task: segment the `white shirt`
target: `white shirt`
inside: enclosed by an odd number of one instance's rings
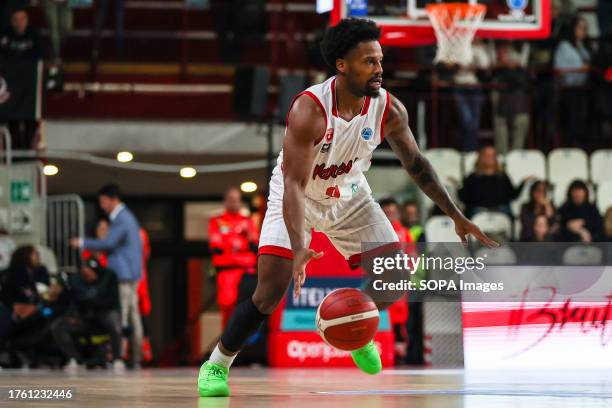
[[[109,215],[109,218],[111,222],[115,220],[119,213],[125,206],[123,203],[119,203],[112,211]]]

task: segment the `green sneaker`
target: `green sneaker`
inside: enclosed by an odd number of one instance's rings
[[[382,367],[381,359],[377,348],[373,341],[371,341],[366,345],[359,349],[352,351],[351,355],[353,360],[358,367],[365,373],[373,375],[378,373],[381,371]]]
[[[200,368],[198,379],[198,390],[200,397],[228,397],[230,394],[230,390],[228,384],[228,374],[229,370],[226,368],[210,362],[211,361],[206,361]]]

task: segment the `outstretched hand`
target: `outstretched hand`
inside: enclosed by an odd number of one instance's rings
[[[499,246],[500,244],[490,238],[484,233],[480,229],[476,224],[472,223],[468,218],[463,217],[460,219],[455,221],[455,231],[461,240],[463,244],[467,244],[467,236],[470,235],[474,236],[476,239],[486,246],[490,248]]]
[[[301,291],[301,287],[304,283],[306,278],[306,274],[305,270],[306,266],[311,259],[318,259],[322,257],[324,253],[322,252],[317,252],[311,249],[304,248],[294,252],[293,267],[294,291],[294,297],[296,300],[299,296]]]

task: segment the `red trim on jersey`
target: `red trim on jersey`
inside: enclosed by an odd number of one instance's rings
[[[272,255],[292,260],[293,258],[293,254],[292,250],[282,247],[274,245],[266,245],[259,248],[258,252],[258,256],[261,255]]]
[[[361,115],[363,116],[367,114],[369,107],[371,98],[370,96],[366,96],[366,98],[364,102],[364,104],[362,108]]]
[[[288,129],[289,123],[289,115],[292,108],[296,100],[302,95],[306,95],[313,99],[322,110],[326,123],[326,133],[328,125],[327,120],[327,115],[324,107],[320,100],[313,93],[309,91],[303,91],[295,96],[292,101],[287,112],[286,117],[286,126]],[[324,135],[316,139],[314,143],[315,147],[322,140],[325,135],[325,132]]]
[[[336,102],[336,91],[335,87],[336,79],[335,76],[331,83],[332,106],[332,115],[338,117],[337,107]]]
[[[393,250],[402,250],[404,245],[400,242],[392,242],[372,249],[365,252],[355,254],[350,256],[347,261],[352,269],[358,267],[361,262],[363,257],[370,258],[376,255],[383,255],[386,251]]]
[[[385,107],[383,113],[381,125],[381,131],[380,138],[381,144],[383,141],[385,136],[384,131],[385,123],[388,115],[388,111],[390,103],[391,96],[389,92],[387,92],[387,98],[385,103]]]

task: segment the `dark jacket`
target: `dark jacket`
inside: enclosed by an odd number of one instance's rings
[[[77,310],[82,317],[87,318],[96,314],[102,311],[115,310],[119,310],[118,280],[116,275],[113,271],[103,268],[97,268],[98,279],[91,283],[86,282],[78,273],[71,277],[70,286],[70,290],[74,304]]]
[[[5,306],[12,312],[14,303],[21,303],[38,305],[42,303],[42,299],[36,287],[36,283],[42,283],[46,285],[50,285],[49,273],[45,267],[39,267],[30,272],[27,270],[16,270],[10,269],[5,272],[2,277],[0,299]]]
[[[559,209],[560,225],[559,241],[566,242],[573,242],[581,240],[579,235],[572,232],[567,229],[567,225],[568,221],[576,219],[584,219],[585,227],[590,233],[593,241],[601,241],[603,234],[603,221],[596,206],[588,202],[578,206],[570,202],[567,202]]]
[[[42,58],[41,48],[40,44],[41,42],[38,30],[33,27],[29,26],[23,34],[17,34],[12,29],[3,33],[0,38],[0,55],[7,60],[22,60],[35,61]]]
[[[515,188],[506,173],[501,172],[494,175],[481,175],[473,173],[463,180],[463,186],[458,192],[460,200],[466,205],[466,212],[469,216],[477,206],[492,209],[501,206],[509,206],[510,202],[518,197],[523,187],[524,183]]]

